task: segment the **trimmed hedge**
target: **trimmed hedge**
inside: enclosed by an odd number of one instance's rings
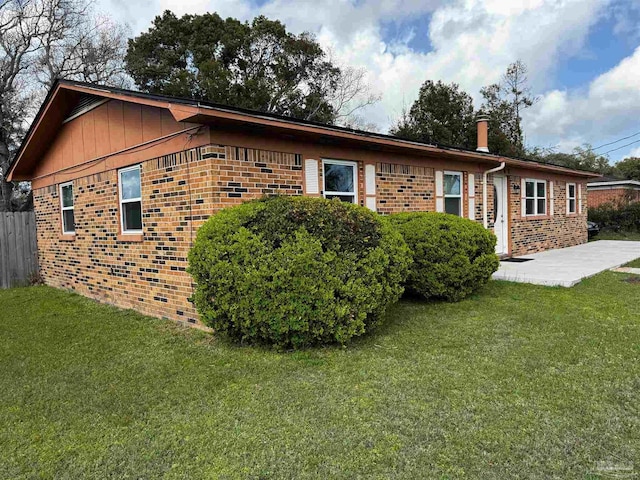
[[[394,230],[387,220],[362,207],[334,200],[304,197],[274,197],[247,203],[221,211],[208,220],[199,230],[193,247],[189,254],[189,271],[197,285],[193,300],[202,320],[216,331],[242,342],[270,344],[286,348],[297,348],[314,344],[345,343],[371,329],[381,321],[386,308],[400,297],[410,261],[410,253],[400,234]]]
[[[604,204],[598,207],[589,208],[588,213],[588,219],[598,224],[603,229],[617,231],[640,231],[640,201],[626,205],[615,205],[610,203]]]
[[[495,235],[476,222],[448,214],[440,213],[415,212],[394,214],[390,217],[392,222],[401,233],[412,252],[413,264],[410,268],[406,284],[407,290],[426,299],[443,299],[449,301],[459,301],[485,284],[499,267],[499,261],[495,251],[496,239]]]

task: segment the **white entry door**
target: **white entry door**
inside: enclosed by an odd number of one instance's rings
[[[496,253],[500,255],[507,254],[508,252],[508,215],[507,182],[506,177],[500,176],[495,176],[494,179],[494,220],[494,232],[497,238]]]

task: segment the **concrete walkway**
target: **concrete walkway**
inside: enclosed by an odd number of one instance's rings
[[[501,262],[499,270],[493,274],[493,279],[550,286],[559,286],[570,287],[578,283],[583,279],[594,275],[606,270],[619,267],[635,259],[640,257],[640,242],[602,240],[576,246],[523,256],[522,258],[529,258],[534,260],[522,263]]]

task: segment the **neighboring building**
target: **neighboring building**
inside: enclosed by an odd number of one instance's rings
[[[607,203],[616,206],[623,206],[635,202],[640,201],[640,181],[634,180],[623,180],[613,177],[603,177],[595,181],[590,181],[587,185],[587,189],[589,197],[589,203],[591,207],[597,207]]]
[[[296,120],[229,107],[72,82],[59,82],[53,87],[34,122],[9,172],[12,180],[31,180],[34,192],[41,273],[45,283],[141,312],[198,325],[197,314],[188,299],[192,292],[192,280],[186,272],[188,252],[199,226],[218,210],[251,199],[274,194],[322,196],[358,203],[384,214],[403,211],[445,211],[482,222],[498,236],[497,254],[520,255],[587,242],[586,212],[587,208],[586,182],[597,174],[493,155],[487,152],[487,119],[480,119],[478,152],[440,147],[386,136]]]

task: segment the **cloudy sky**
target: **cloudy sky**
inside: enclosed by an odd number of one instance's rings
[[[246,20],[260,14],[283,21],[292,32],[311,31],[323,46],[330,49],[339,62],[365,68],[374,89],[382,95],[382,101],[367,110],[366,117],[384,133],[398,116],[404,105],[411,106],[424,79],[455,82],[474,97],[478,108],[480,87],[498,81],[509,63],[521,58],[528,66],[531,86],[540,101],[525,114],[526,143],[530,146],[556,147],[561,152],[586,142],[595,147],[630,136],[626,140],[598,149],[599,154],[623,146],[608,154],[612,161],[640,153],[640,0],[462,0],[456,1],[414,0],[149,0],[142,2],[126,0],[97,0],[101,11],[129,24],[134,35],[148,29],[154,16],[168,8],[178,14],[212,11]]]

